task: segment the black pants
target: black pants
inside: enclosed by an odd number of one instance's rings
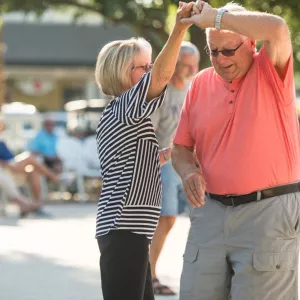
[[[101,253],[100,260],[100,269],[102,284],[102,288],[104,300],[154,300],[150,267],[149,260],[149,241],[145,236],[132,233],[125,230],[112,230],[111,232],[103,236],[97,238],[99,249]]]

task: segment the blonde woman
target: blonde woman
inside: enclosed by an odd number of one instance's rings
[[[100,265],[103,295],[105,300],[154,300],[148,253],[148,248],[157,224],[160,213],[161,195],[160,165],[169,159],[169,149],[163,149],[159,155],[157,139],[149,116],[162,104],[165,96],[166,86],[174,72],[182,40],[189,24],[183,25],[180,21],[181,17],[190,16],[193,4],[180,3],[175,25],[165,46],[152,66],[151,59],[151,45],[142,38],[110,42],[99,53],[95,73],[97,82],[101,90],[106,94],[115,97],[108,105],[102,115],[96,133],[98,151],[103,179],[103,187],[100,197],[98,206],[96,236],[101,254]]]

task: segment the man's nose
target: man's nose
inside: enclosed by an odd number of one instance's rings
[[[220,52],[219,51],[217,58],[216,58],[218,62],[218,63],[222,65],[223,64],[227,61],[228,58],[225,56]]]

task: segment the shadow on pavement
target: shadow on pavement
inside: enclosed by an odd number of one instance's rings
[[[4,216],[6,217],[1,217],[0,220],[0,227],[3,226],[19,226],[19,219],[18,217],[10,216]]]
[[[61,262],[36,255],[14,252],[9,255],[0,255],[0,299],[3,300],[67,300],[82,300],[86,299],[93,300],[98,300],[102,299],[101,288],[99,273],[92,270],[84,270],[66,266]]]
[[[97,203],[92,203],[88,202],[86,203],[82,203],[76,202],[78,203],[63,203],[47,204],[43,207],[43,211],[50,215],[50,217],[44,217],[38,216],[31,214],[20,220],[27,220],[58,219],[69,219],[70,217],[73,219],[77,219],[92,218],[96,219],[97,209]],[[19,223],[20,219],[18,216],[18,211],[15,205],[9,204],[7,211],[7,216],[0,218],[0,225],[10,226],[14,226]]]

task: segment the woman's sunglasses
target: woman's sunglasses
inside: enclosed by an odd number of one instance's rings
[[[153,63],[149,63],[151,64],[147,64],[142,66],[134,66],[133,65],[132,70],[135,69],[142,69],[146,72],[150,71],[153,67]]]

